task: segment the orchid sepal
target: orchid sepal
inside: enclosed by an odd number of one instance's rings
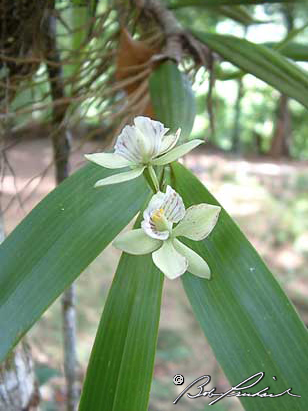
[[[113,175],[97,181],[94,186],[95,187],[99,187],[108,185],[112,184],[116,184],[128,181],[136,178],[140,176],[143,172],[145,168],[145,166],[141,167],[139,167],[126,172],[121,173]]]
[[[173,232],[174,236],[183,236],[192,240],[197,241],[202,240],[208,236],[216,225],[221,209],[221,207],[213,205],[207,204],[200,204],[198,205],[193,205],[187,209],[184,217],[174,229]]]
[[[137,255],[141,255],[150,253],[157,250],[162,244],[162,240],[155,239],[145,234],[144,230],[141,228],[139,229],[135,229],[121,234],[114,240],[113,245],[117,248],[121,250],[130,254]]]
[[[88,160],[96,164],[109,169],[115,169],[127,167],[129,166],[132,167],[136,166],[138,164],[133,163],[121,156],[117,154],[113,153],[96,153],[92,154],[86,154],[85,157]]]
[[[209,267],[205,260],[197,253],[177,239],[174,239],[173,244],[176,251],[186,258],[188,266],[187,267],[187,271],[196,276],[207,279],[210,279],[211,275],[211,272]]]
[[[193,140],[183,144],[176,147],[159,157],[153,160],[152,159],[152,164],[156,166],[162,166],[170,163],[177,160],[189,152],[196,147],[203,143],[204,143],[204,141],[196,139],[194,140]]]

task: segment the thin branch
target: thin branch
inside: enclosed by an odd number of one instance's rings
[[[64,293],[62,297],[63,330],[64,346],[64,366],[67,390],[67,411],[76,411],[79,397],[76,372],[77,362],[77,352],[75,298],[75,288],[72,284]],[[55,129],[52,135],[52,141],[56,174],[56,181],[58,185],[69,175],[69,169],[70,142],[65,125],[65,117],[68,106],[67,102],[53,106],[52,116]],[[47,60],[58,64],[52,65],[47,64],[47,68],[50,84],[52,100],[57,101],[65,99],[64,90],[64,86],[62,80],[62,69],[60,57],[57,49],[55,19],[50,11],[45,22],[45,40]]]

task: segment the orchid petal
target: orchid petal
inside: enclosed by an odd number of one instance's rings
[[[185,207],[182,199],[180,195],[173,189],[169,186],[167,186],[166,191],[166,193],[163,201],[161,207],[164,211],[166,217],[170,222],[175,223],[179,222],[185,215]]]
[[[131,180],[136,178],[140,176],[143,172],[145,168],[146,167],[140,167],[129,171],[118,174],[116,174],[98,181],[95,183],[95,187],[105,186],[106,185],[115,184]]]
[[[157,156],[160,150],[161,143],[163,135],[168,131],[161,122],[152,120],[148,117],[138,116],[134,120],[136,131],[136,135],[139,143],[138,143],[144,160],[148,160],[152,158]]]
[[[187,271],[194,275],[195,275],[202,278],[210,279],[211,274],[210,269],[208,265],[203,259],[201,256],[200,256],[194,251],[176,239],[175,239],[173,243],[176,250],[178,252],[184,257],[186,258],[188,262],[188,266]]]
[[[215,226],[217,222],[221,207],[213,205],[207,204],[201,204],[192,206],[186,210],[185,216],[173,230],[173,236],[182,236],[186,237],[195,241],[199,241],[207,237]]]
[[[108,169],[116,169],[135,165],[135,164],[123,157],[117,154],[113,153],[95,153],[93,154],[87,154],[85,155],[86,159]]]
[[[193,149],[205,141],[196,139],[189,142],[176,147],[169,151],[165,154],[160,157],[155,159],[151,162],[153,165],[160,166],[170,163],[176,160],[186,154]]]
[[[174,279],[178,277],[183,274],[187,270],[188,263],[185,257],[184,257],[176,251],[171,240],[166,240],[168,241],[164,241],[162,247],[160,248],[152,254],[152,258],[154,263],[163,273],[165,275],[170,279]]]
[[[176,144],[179,138],[181,131],[180,127],[175,134],[171,134],[163,136],[161,145],[159,155],[163,154],[168,151],[172,149]]]
[[[140,147],[140,142],[137,134],[136,127],[127,125],[123,129],[121,133],[118,137],[115,146],[115,153],[123,157],[132,162],[138,163],[142,163],[142,157]]]
[[[114,246],[119,249],[130,254],[139,255],[147,254],[152,252],[156,250],[160,247],[162,243],[160,240],[154,239],[146,235],[143,229],[135,229],[130,231],[123,233],[118,236],[113,243]]]
[[[164,127],[164,126],[161,122],[153,120],[147,117],[141,116],[139,116],[134,119],[134,123],[137,128],[145,135],[149,138],[156,137],[158,137],[160,141],[161,139],[169,130],[169,129]]]

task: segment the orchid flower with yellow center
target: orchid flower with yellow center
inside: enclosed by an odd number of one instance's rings
[[[101,166],[111,169],[117,169],[127,167],[131,167],[130,171],[119,173],[103,179],[96,182],[95,187],[124,182],[139,177],[147,167],[157,190],[158,190],[158,185],[153,166],[162,166],[176,160],[190,151],[204,141],[200,140],[193,140],[184,144],[175,147],[180,134],[180,129],[174,134],[167,134],[169,129],[165,128],[163,124],[146,117],[139,116],[135,118],[133,126],[125,126],[118,138],[115,145],[113,153],[101,153],[89,154],[84,156],[89,160]]]
[[[168,185],[165,193],[159,192],[153,196],[143,214],[143,219],[140,229],[136,229],[120,234],[113,243],[115,247],[131,254],[139,255],[151,253],[154,264],[170,279],[175,279],[187,271],[197,276],[210,279],[210,269],[207,263],[194,251],[185,245],[176,238],[182,236],[195,241],[199,241],[207,237],[211,232],[216,224],[221,208],[210,204],[202,204],[191,206],[186,210],[181,197]]]

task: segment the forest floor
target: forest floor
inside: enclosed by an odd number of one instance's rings
[[[307,197],[308,175],[308,164],[291,161],[274,161],[263,158],[245,159],[220,153],[210,153],[203,147],[185,158],[184,164],[196,173],[234,219],[264,259],[284,289],[293,301],[304,321],[308,324],[308,281],[306,268],[308,264],[308,201]],[[173,375],[180,373],[184,374],[186,383],[202,375],[210,374],[218,391],[228,388],[228,384],[213,355],[194,317],[179,281],[166,281],[165,285],[155,370],[150,405],[151,411],[167,411],[172,409],[172,402],[179,392],[172,382]],[[18,143],[7,150],[7,164],[2,185],[1,207],[4,211],[5,225],[8,234],[34,206],[54,187],[53,167],[51,163],[51,148],[45,139],[30,139]],[[98,323],[120,253],[109,246],[88,268],[77,281],[78,305],[78,353],[81,382],[85,371]],[[43,400],[42,411],[62,411],[64,402],[60,304],[58,299],[29,333]],[[81,146],[78,142],[74,144],[71,162],[73,171],[84,163],[82,154],[97,150],[98,143],[86,143]],[[194,411],[206,409],[207,400],[200,398],[195,401],[184,399],[177,406],[178,411]],[[238,411],[242,409],[238,401],[233,398],[216,405],[217,411],[226,410]]]

